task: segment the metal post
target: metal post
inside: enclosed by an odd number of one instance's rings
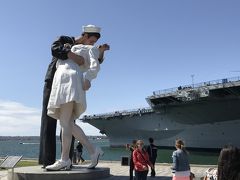
[[[14,180],[14,168],[10,168],[6,171],[8,171],[7,176],[7,180]]]
[[[12,180],[14,180],[14,168],[12,168]]]

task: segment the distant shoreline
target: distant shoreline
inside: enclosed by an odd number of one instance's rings
[[[15,140],[40,140],[40,136],[0,136],[0,141]],[[88,136],[88,138],[93,139],[97,138],[104,139],[108,139],[108,137],[106,136]],[[56,139],[59,140],[60,140],[60,136],[56,136]]]

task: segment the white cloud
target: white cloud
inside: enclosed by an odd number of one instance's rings
[[[0,100],[0,136],[38,136],[40,135],[41,113],[41,109],[34,108],[26,106],[18,102],[2,100]],[[88,124],[80,122],[77,123],[82,127],[82,128],[87,135],[100,135],[98,130],[92,126]],[[58,130],[57,134],[59,132],[59,128],[58,126]]]
[[[40,116],[41,112],[39,109],[28,107],[20,103],[11,101],[0,100],[0,125],[1,123],[0,130],[0,135],[3,136],[24,136],[39,135],[40,125]]]

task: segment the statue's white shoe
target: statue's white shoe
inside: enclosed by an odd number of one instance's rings
[[[91,163],[88,167],[88,169],[93,169],[97,166],[98,162],[100,156],[103,156],[104,152],[100,149],[102,148],[97,147],[95,150],[95,153],[92,155],[90,155],[91,159]]]
[[[46,165],[46,170],[51,171],[66,170],[70,170],[71,166],[71,160],[69,159],[66,161],[59,160],[54,163],[54,164],[47,166]]]

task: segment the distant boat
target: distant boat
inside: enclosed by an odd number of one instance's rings
[[[31,144],[35,145],[33,144],[39,144],[41,143],[36,143],[32,142],[34,143],[30,142],[32,143],[19,142],[19,144],[27,145]]]

